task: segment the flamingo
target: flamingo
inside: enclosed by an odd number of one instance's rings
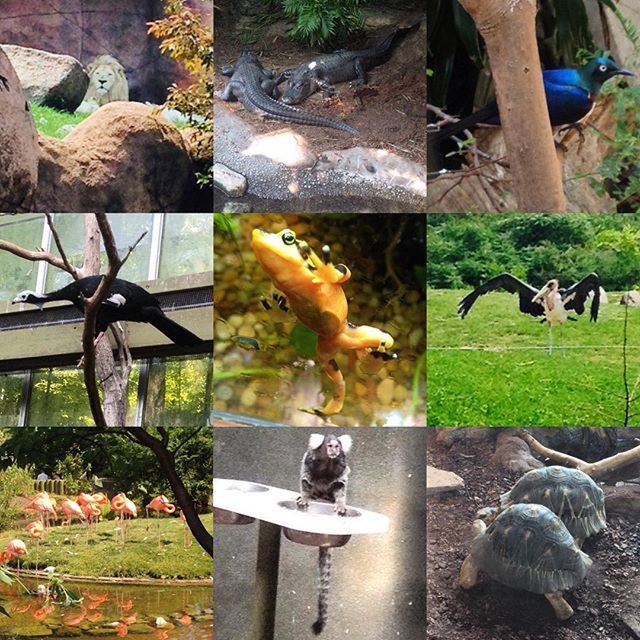
[[[45,534],[45,530],[44,526],[40,520],[35,520],[26,525],[26,529],[30,536],[36,540],[36,561],[35,570],[38,571],[39,557],[39,548],[40,540],[44,539]]]
[[[9,541],[4,551],[0,552],[0,563],[4,563],[6,561],[18,560],[18,570],[20,569],[19,562],[20,556],[27,555],[28,552],[25,543],[20,539],[15,538]]]
[[[84,521],[85,516],[81,508],[78,503],[68,498],[64,498],[60,503],[59,508],[65,515],[66,519],[61,522],[62,526],[66,525],[70,528],[72,520],[75,517]]]
[[[128,515],[132,518],[137,517],[137,509],[135,505],[126,495],[127,494],[121,492],[112,498],[110,503],[113,510],[118,514],[118,518],[121,520],[121,525],[123,544],[125,543],[125,538],[126,534],[125,523]]]
[[[29,501],[23,508],[23,510],[30,510],[38,512],[44,523],[46,528],[48,529],[50,525],[50,516],[57,521],[58,515],[55,509],[56,501],[50,498],[47,492],[40,492]]]
[[[159,495],[152,499],[150,503],[146,505],[145,509],[147,519],[149,510],[154,510],[156,513],[157,527],[158,549],[161,545],[160,534],[159,515],[161,511],[167,514],[171,514],[175,512],[176,507],[170,503],[167,497],[163,495]]]

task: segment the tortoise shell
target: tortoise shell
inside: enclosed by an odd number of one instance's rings
[[[475,538],[472,544],[471,554],[477,567],[496,580],[510,587],[537,593],[555,592],[573,587],[583,580],[591,563],[590,557],[579,549],[573,537],[558,516],[545,506],[537,504],[515,504],[500,513],[483,534]]]
[[[517,482],[511,490],[500,497],[502,507],[517,503],[535,503],[544,505],[560,517],[571,534],[577,538],[584,539],[606,527],[606,516],[603,492],[589,476],[579,470],[560,466],[551,466],[529,471]]]

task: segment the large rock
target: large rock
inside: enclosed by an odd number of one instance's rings
[[[37,49],[5,44],[1,46],[9,58],[17,73],[28,100],[37,103],[58,109],[74,111],[82,101],[89,83],[89,77],[79,61],[71,56],[55,54]]]
[[[152,107],[132,102],[112,102],[102,107],[79,125],[63,141],[41,136],[38,186],[36,196],[36,210],[60,212],[142,212],[181,211],[184,194],[192,172],[192,164],[184,141],[179,131],[164,120],[159,112]]]
[[[0,212],[29,211],[37,181],[38,153],[37,132],[17,75],[5,53],[0,48],[0,132]]]
[[[98,55],[108,53],[117,58],[124,66],[129,84],[130,100],[162,103],[166,99],[167,87],[175,82],[179,83],[187,76],[183,67],[159,51],[159,41],[149,35],[147,23],[164,17],[162,0],[137,0],[131,3],[120,0],[47,0],[46,6],[39,0],[2,0],[0,15],[0,41],[28,47],[35,47],[56,53],[72,55],[85,65]],[[200,14],[205,25],[212,23],[212,0],[187,0],[186,4]]]

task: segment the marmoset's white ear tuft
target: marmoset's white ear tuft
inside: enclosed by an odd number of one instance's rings
[[[341,443],[343,451],[346,455],[350,450],[352,446],[352,440],[351,436],[347,435],[344,435],[337,438],[340,443]]]
[[[308,448],[314,450],[319,448],[323,444],[324,440],[324,435],[320,434],[312,434],[309,439]]]

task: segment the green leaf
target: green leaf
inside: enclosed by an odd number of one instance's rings
[[[296,324],[290,335],[290,343],[301,357],[309,359],[315,357],[318,337],[316,333],[312,332],[311,330],[300,324]]]

